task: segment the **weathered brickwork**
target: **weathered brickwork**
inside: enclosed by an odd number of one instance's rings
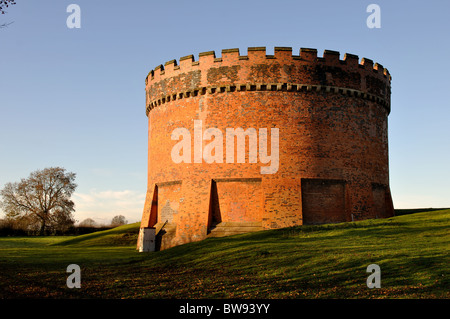
[[[292,48],[276,47],[273,55],[267,55],[264,47],[248,48],[247,56],[241,56],[238,49],[223,50],[219,59],[213,51],[201,53],[197,62],[192,55],[170,61],[151,70],[146,79],[146,113],[148,117],[148,188],[141,227],[156,227],[158,250],[189,242],[205,239],[213,227],[220,223],[233,222],[257,224],[266,229],[308,224],[338,222],[394,216],[389,184],[388,153],[388,117],[390,110],[390,75],[386,68],[370,60],[346,53],[341,61],[338,52],[325,50],[323,57],[318,57],[315,49],[301,49],[299,55],[292,55]],[[269,165],[260,162],[249,163],[249,143],[246,143],[245,163],[226,163],[225,129],[240,127],[244,129],[279,128],[279,169],[273,174],[261,174],[260,167]],[[176,141],[170,138],[176,128],[187,128],[194,138],[194,120],[202,120],[202,129],[216,128],[223,132],[223,163],[195,163],[175,163],[170,156]],[[192,142],[192,159],[195,150]],[[203,148],[210,141],[203,141]]]

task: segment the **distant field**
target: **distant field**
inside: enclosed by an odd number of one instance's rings
[[[138,253],[135,248],[139,224],[132,224],[105,231],[74,237],[0,237],[0,298],[222,298],[449,298],[450,209],[434,211],[411,213],[391,218],[320,226],[302,226],[247,234],[222,238],[213,238],[153,253]],[[381,289],[369,289],[366,285],[366,267],[373,263],[381,266]],[[69,289],[66,285],[66,267],[70,264],[78,264],[81,268],[81,289]]]

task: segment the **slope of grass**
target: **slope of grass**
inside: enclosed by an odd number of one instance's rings
[[[23,249],[35,247],[40,248],[47,245],[56,244],[60,242],[65,239],[69,239],[73,237],[71,236],[14,236],[10,236],[6,237],[0,237],[0,249],[11,248],[20,249],[25,248]]]
[[[449,298],[449,288],[450,210],[410,214],[391,218],[320,226],[301,226],[221,238],[213,238],[172,248],[164,251],[151,253],[138,253],[135,249],[138,225],[129,225],[111,230],[63,240],[57,243],[15,247],[8,238],[0,238],[0,266],[2,278],[0,282],[0,298],[23,297],[80,298]],[[73,263],[80,265],[82,272],[82,289],[68,289],[66,285],[66,266]],[[374,263],[381,267],[381,289],[368,289],[366,283],[368,265]],[[121,247],[115,244],[125,234],[133,234],[134,238]]]
[[[139,231],[140,223],[129,224],[102,231],[87,234],[74,237],[54,243],[53,245],[58,246],[87,247],[98,246],[123,246],[136,245],[138,235]]]

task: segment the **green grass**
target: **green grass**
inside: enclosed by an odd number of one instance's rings
[[[56,242],[52,245],[59,246],[85,247],[100,246],[125,246],[136,245],[137,241],[137,237],[139,232],[140,223],[133,223],[103,231],[100,231],[83,235],[77,236]]]
[[[139,224],[132,224],[105,231],[74,237],[0,238],[0,298],[222,298],[449,298],[450,209],[437,211],[414,213],[391,218],[329,225],[293,227],[221,238],[213,238],[172,248],[164,251],[152,253],[138,253],[135,248]],[[373,262],[381,267],[381,289],[369,289],[366,285],[366,267]],[[70,289],[66,287],[66,266],[74,263],[81,267],[81,289]]]

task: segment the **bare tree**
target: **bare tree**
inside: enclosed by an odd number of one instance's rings
[[[31,173],[29,177],[18,182],[6,184],[3,190],[0,191],[0,195],[3,199],[0,204],[7,217],[13,219],[27,217],[38,222],[40,226],[39,234],[44,235],[46,228],[53,228],[60,223],[68,224],[69,223],[73,224],[74,220],[72,214],[75,210],[75,204],[70,198],[77,186],[74,182],[76,173],[66,172],[64,168],[56,167],[36,171]]]
[[[111,226],[115,227],[127,224],[128,222],[123,215],[118,215],[114,217],[113,218],[111,222]]]
[[[80,222],[79,226],[82,227],[96,227],[97,225],[97,224],[93,219],[89,218],[86,219],[81,222]]]
[[[0,0],[0,10],[1,14],[5,14],[7,12],[3,10],[6,8],[9,7],[11,5],[12,5],[16,4],[15,0]],[[0,29],[3,28],[4,28],[13,23],[14,22],[9,22],[11,23],[4,23],[0,24]]]
[[[0,0],[0,12],[3,14],[5,14],[4,8],[6,7],[6,8],[10,6],[8,5],[12,5],[16,4],[15,0]]]

